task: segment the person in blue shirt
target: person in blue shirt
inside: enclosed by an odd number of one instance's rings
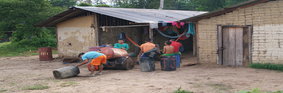
[[[101,75],[102,73],[103,68],[103,64],[106,64],[107,59],[106,55],[105,55],[102,53],[95,51],[91,51],[86,53],[81,53],[77,56],[80,57],[83,61],[82,63],[77,65],[78,67],[88,63],[88,69],[91,73],[90,72],[90,76]],[[94,71],[97,71],[95,70],[99,70],[99,72],[95,74],[94,75]]]
[[[123,39],[119,39],[118,41],[119,42],[114,44],[114,48],[117,48],[127,50],[129,49],[129,46],[126,42],[125,44]]]

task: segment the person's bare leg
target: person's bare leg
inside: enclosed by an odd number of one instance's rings
[[[91,74],[90,72],[91,77],[93,75],[94,75],[95,68],[92,64],[90,67]]]
[[[102,73],[103,68],[103,64],[102,64],[100,65],[99,66],[99,72],[95,74],[101,75]]]

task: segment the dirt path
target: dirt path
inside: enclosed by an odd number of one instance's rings
[[[262,90],[267,91],[278,90],[283,89],[283,73],[274,71],[253,69],[247,68],[236,68],[217,66],[216,65],[212,66],[201,64],[203,65],[189,66],[184,66],[176,71],[170,72],[161,71],[158,63],[157,66],[157,71],[153,72],[140,72],[138,65],[132,70],[127,71],[119,70],[106,70],[103,75],[95,77],[81,77],[88,74],[86,67],[82,67],[80,77],[76,77],[68,79],[59,80],[53,78],[52,71],[57,68],[63,67],[67,65],[61,63],[61,60],[55,60],[51,62],[39,62],[37,56],[33,56],[31,57],[20,57],[4,58],[0,58],[0,92],[4,92],[11,93],[9,92],[26,93],[171,93],[180,87],[183,89],[192,91],[196,93],[233,93],[240,90],[247,90],[255,88],[259,88]],[[43,90],[23,90],[24,87],[33,85],[35,84],[40,84],[49,86],[50,88]],[[195,61],[193,60],[185,60],[184,64]],[[73,63],[68,65],[74,65]]]

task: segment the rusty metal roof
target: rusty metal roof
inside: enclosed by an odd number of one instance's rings
[[[172,10],[168,10],[148,9],[144,9],[124,8],[117,8],[99,7],[81,7],[75,6],[77,7],[73,7],[66,11],[52,17],[36,25],[42,27],[47,27],[54,26],[58,23],[65,20],[62,19],[63,16],[66,20],[66,15],[71,16],[69,15],[81,13],[79,12],[75,13],[73,12],[76,12],[76,8],[78,10],[91,12],[105,15],[109,16],[126,20],[131,21],[137,23],[157,23],[160,21],[177,21],[195,16],[205,13],[207,12],[199,11],[190,11]]]
[[[243,8],[248,7],[262,3],[264,3],[270,1],[277,1],[275,0],[250,0],[245,2],[229,7],[225,8],[215,11],[207,13],[206,13],[196,16],[181,20],[179,21],[191,21],[195,22],[200,20],[203,19],[212,17],[221,15],[227,13],[231,12],[239,8]]]

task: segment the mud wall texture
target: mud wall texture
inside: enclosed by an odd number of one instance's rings
[[[279,63],[283,64],[283,16],[283,0],[275,0],[277,1],[272,1],[265,3],[258,4],[250,7],[240,8],[232,12],[228,13],[222,15],[209,18],[200,20],[198,23],[197,39],[198,53],[198,60],[201,62],[208,62],[217,63],[217,25],[253,25],[252,42],[252,62],[265,63]]]
[[[69,56],[74,57],[78,55],[78,53],[86,51],[92,46],[96,46],[95,34],[95,30],[90,26],[94,24],[95,17],[92,15],[88,15],[90,16],[83,16],[70,19],[61,23],[57,24],[57,32],[58,48],[59,56]]]

